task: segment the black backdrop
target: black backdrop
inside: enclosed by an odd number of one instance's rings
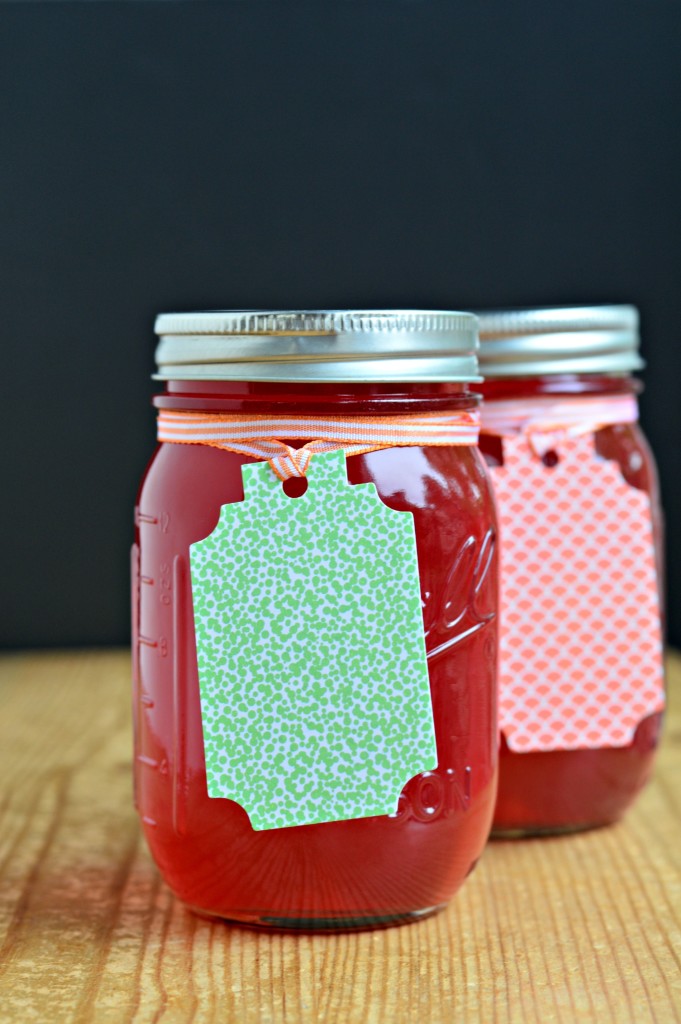
[[[1,457],[3,536],[1,640],[8,646],[120,643],[128,640],[127,555],[136,482],[153,447],[152,386],[153,316],[159,310],[228,307],[400,306],[438,308],[569,302],[634,302],[642,311],[647,390],[642,402],[644,424],[658,456],[667,510],[671,640],[681,644],[680,430],[681,208],[681,6],[673,0],[599,0],[514,4],[504,0],[429,2],[135,2],[0,3],[0,218],[3,427]]]

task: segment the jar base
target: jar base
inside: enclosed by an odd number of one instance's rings
[[[568,835],[599,829],[614,823],[613,821],[583,823],[566,825],[532,826],[525,826],[515,827],[511,826],[493,827],[489,839],[494,840],[504,840],[537,838]]]
[[[448,905],[443,903],[418,910],[398,913],[368,915],[306,916],[283,916],[269,913],[251,914],[237,912],[221,914],[208,911],[198,907],[187,905],[189,910],[201,918],[261,931],[307,933],[331,933],[381,929],[415,923],[439,912]]]

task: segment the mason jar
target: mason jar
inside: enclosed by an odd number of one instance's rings
[[[480,314],[481,370],[484,374],[481,448],[491,470],[500,515],[502,618],[500,641],[500,782],[493,829],[498,835],[568,831],[614,822],[622,815],[649,778],[660,733],[663,703],[662,625],[662,525],[657,476],[652,454],[638,423],[637,395],[641,386],[631,374],[641,368],[638,313],[631,305],[505,310]]]
[[[165,881],[180,899],[197,913],[262,927],[317,930],[382,926],[416,919],[443,906],[473,868],[489,833],[496,790],[497,758],[496,686],[497,572],[495,507],[484,461],[476,446],[478,418],[477,320],[468,313],[389,311],[239,311],[162,314],[157,320],[159,444],[139,489],[132,556],[136,802],[149,848]],[[322,655],[329,621],[337,627],[348,607],[330,575],[316,583],[322,556],[305,572],[298,569],[299,539],[276,549],[282,587],[297,573],[289,615],[298,623],[319,586],[322,638],[301,653],[270,589],[260,587],[271,545],[286,540],[267,521],[267,505],[252,515],[246,502],[255,478],[284,515],[286,500],[298,509],[315,488],[319,519],[311,518],[303,546],[314,545],[317,523],[327,531],[336,498],[321,491],[315,465],[338,468],[351,501],[364,493],[378,519],[412,531],[416,606],[412,624],[389,618],[395,599],[391,580],[362,597],[370,644],[352,653],[359,678],[344,691],[362,725],[356,736],[346,729],[340,755],[332,743],[334,721],[308,722],[303,731],[305,764],[332,760],[336,771],[355,765],[358,786],[372,796],[359,813],[341,812],[305,774],[295,777],[307,818],[260,816],[262,808],[242,806],[230,786],[257,789],[259,771],[270,772],[273,743],[283,733],[297,736],[296,707],[312,689],[323,710],[337,682],[335,659]],[[411,746],[412,672],[422,671],[435,734],[432,752],[423,736]],[[381,793],[391,754],[369,755],[396,725],[411,766],[395,791]],[[208,587],[230,587],[223,620],[204,620],[205,594],[197,560],[206,545],[208,566],[224,557],[227,569],[215,568]],[[406,633],[423,654],[401,671],[384,670],[384,658],[404,646]],[[284,661],[269,669],[277,646],[284,645],[301,677],[282,700]],[[372,541],[371,557],[404,571],[381,527]],[[342,558],[343,587],[366,570],[366,557],[353,555]],[[246,763],[239,762],[241,724],[261,738]],[[277,794],[297,769],[280,757],[281,777],[267,777]],[[242,647],[228,672],[214,651],[236,645]],[[222,686],[217,718],[208,688]],[[382,618],[370,611],[382,599]],[[218,542],[218,527],[233,530]],[[362,719],[362,702],[375,709]]]

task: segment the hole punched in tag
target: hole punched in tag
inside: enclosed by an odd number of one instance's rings
[[[308,480],[304,477],[291,477],[283,482],[283,488],[284,492],[289,498],[296,499],[302,497],[306,492],[308,488]]]

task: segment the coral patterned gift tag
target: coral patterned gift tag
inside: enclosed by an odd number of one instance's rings
[[[549,469],[522,435],[503,438],[504,463],[491,471],[500,514],[502,595],[500,726],[511,749],[520,752],[626,746],[642,719],[664,708],[660,612],[649,496],[625,482],[616,461],[602,459],[595,453],[593,433],[565,440],[559,447],[559,462]]]
[[[267,462],[242,467],[245,501],[223,506],[215,532],[191,546],[190,559],[208,791],[211,797],[231,798],[247,810],[253,829],[267,829],[394,813],[402,787],[414,775],[436,767],[437,759],[424,637],[413,516],[387,508],[371,484],[349,486],[343,451],[316,455],[309,466],[307,491],[299,498],[289,498]]]

